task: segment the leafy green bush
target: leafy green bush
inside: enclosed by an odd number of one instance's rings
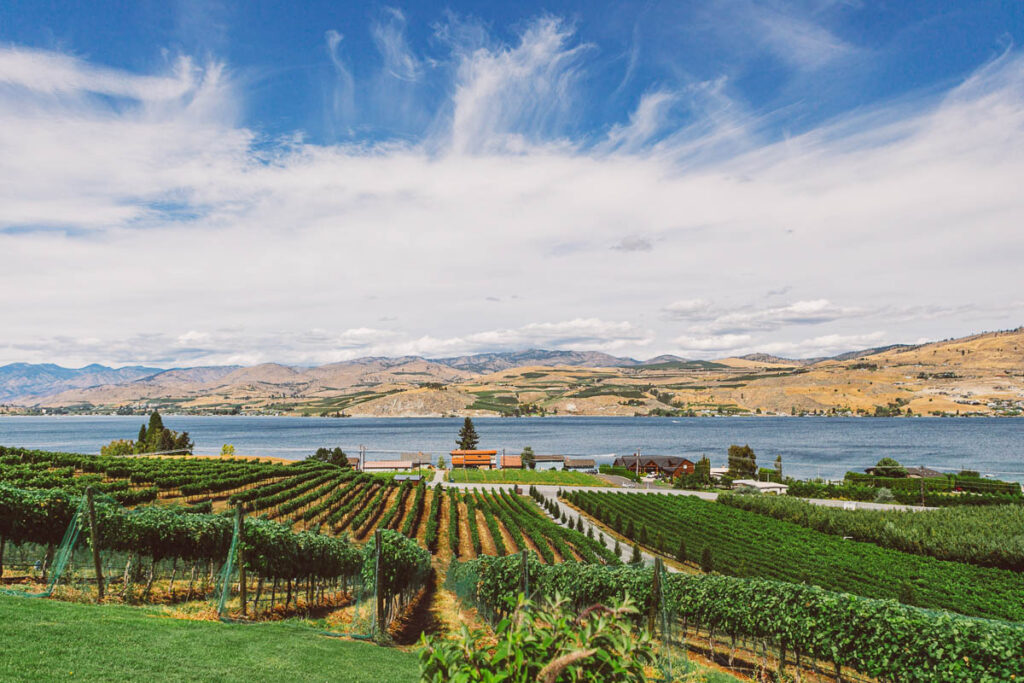
[[[420,656],[422,680],[440,683],[450,681],[504,681],[515,683],[573,681],[587,682],[648,681],[644,667],[654,661],[652,640],[648,631],[635,629],[632,620],[639,612],[628,596],[617,606],[594,605],[577,614],[570,609],[567,601],[556,595],[544,604],[538,606],[521,595],[516,599],[509,598],[511,613],[496,626],[495,634],[499,643],[492,649],[480,648],[479,643],[483,634],[463,626],[459,640],[423,636]]]

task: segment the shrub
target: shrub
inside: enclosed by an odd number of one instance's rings
[[[478,646],[484,632],[472,632],[463,624],[459,640],[423,636],[420,657],[422,680],[441,683],[454,680],[470,682],[503,680],[512,682],[599,681],[630,681],[643,682],[648,680],[644,667],[653,663],[653,642],[649,632],[636,630],[632,621],[639,613],[628,596],[617,606],[594,605],[575,615],[570,609],[566,600],[557,596],[542,605],[536,605],[521,595],[517,600],[508,599],[513,612],[497,625],[495,632],[498,643],[492,650]]]

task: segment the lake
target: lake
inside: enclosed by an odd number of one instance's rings
[[[729,444],[750,444],[761,466],[768,466],[781,454],[785,473],[802,478],[820,476],[839,479],[848,470],[861,470],[887,455],[906,465],[923,465],[942,470],[974,469],[998,478],[1024,482],[1024,420],[1009,418],[853,418],[769,417],[688,418],[553,417],[547,418],[475,418],[481,447],[517,453],[528,444],[538,453],[596,456],[599,462],[610,462],[612,455],[630,455],[638,449],[646,455],[684,455],[693,460],[707,453],[714,466],[725,466]],[[400,453],[423,452],[438,456],[452,450],[462,419],[420,418],[328,418],[220,416],[212,417],[167,415],[163,420],[170,429],[189,432],[196,445],[196,453],[217,454],[224,443],[233,444],[238,454],[301,459],[321,446],[340,446],[350,454],[365,446],[370,460],[398,458]],[[144,416],[0,416],[0,445],[98,454],[101,446],[117,438],[135,438]]]

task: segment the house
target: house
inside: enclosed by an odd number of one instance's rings
[[[716,468],[710,468],[710,475],[712,479],[718,480],[729,473],[729,467],[718,467]]]
[[[936,478],[946,476],[941,472],[921,466],[922,467],[905,467],[906,475],[907,478]],[[865,469],[866,473],[873,476],[893,476],[886,473],[893,468],[884,466],[882,467],[869,467]]]
[[[647,475],[664,476],[671,478],[684,474],[693,474],[695,464],[687,458],[676,456],[633,456],[616,457],[612,465],[616,467],[622,467],[635,472],[639,470]]]
[[[733,490],[740,489],[753,489],[765,494],[785,495],[788,491],[788,486],[784,484],[773,482],[764,482],[748,479],[740,479],[733,481],[732,486]]]
[[[567,458],[564,459],[564,470],[591,471],[596,471],[596,463],[594,459],[590,458]]]
[[[363,464],[363,472],[380,472],[407,471],[412,469],[416,469],[416,466],[408,461],[400,460],[382,460],[378,461],[368,461]]]
[[[521,456],[517,455],[508,456],[503,454],[500,459],[500,465],[501,469],[522,469],[523,465]]]
[[[459,468],[494,469],[495,463],[496,450],[454,450],[450,452],[451,458],[451,468]]]
[[[393,480],[396,482],[409,481],[414,483],[418,483],[424,478],[420,475],[406,474],[399,474],[394,476]]]
[[[402,453],[401,460],[410,464],[410,469],[416,469],[420,467],[428,467],[432,466],[432,457],[421,452],[420,452],[418,453]]]
[[[534,455],[534,470],[560,470],[564,468],[565,456],[559,455]]]

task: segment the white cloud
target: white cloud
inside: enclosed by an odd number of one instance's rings
[[[195,69],[190,58],[180,57],[174,65],[172,76],[145,76],[129,75],[122,71],[93,65],[71,56],[55,52],[27,48],[0,47],[0,82],[8,87],[15,86],[48,95],[77,95],[84,92],[143,100],[163,100],[180,98],[195,88]]]
[[[683,299],[672,302],[664,307],[663,311],[671,317],[677,319],[706,319],[712,306],[711,302],[704,299]]]
[[[794,302],[786,305],[761,308],[750,307],[718,314],[707,322],[691,326],[692,330],[703,333],[730,333],[773,330],[789,325],[816,325],[863,315],[861,310],[835,305],[827,299],[814,299]]]
[[[609,132],[606,147],[611,150],[620,150],[635,151],[663,131],[666,124],[668,110],[677,98],[676,94],[663,90],[643,94],[635,111],[630,116],[628,124],[614,126]]]
[[[750,346],[753,339],[750,335],[742,334],[726,334],[711,336],[690,336],[686,335],[675,338],[673,342],[683,353],[703,356],[708,351],[717,353],[730,352]]]
[[[872,333],[851,335],[832,334],[819,336],[792,342],[779,342],[769,343],[759,346],[759,350],[766,353],[793,358],[809,358],[835,355],[852,350],[858,350],[870,348],[884,344],[886,336],[881,330]]]
[[[978,292],[1018,292],[1024,251],[1024,198],[1017,187],[1024,174],[1024,58],[1009,52],[942,97],[922,97],[839,118],[827,126],[769,144],[720,79],[677,95],[693,115],[682,124],[647,114],[635,116],[628,146],[568,136],[566,122],[578,113],[573,84],[584,74],[589,47],[577,44],[566,24],[546,18],[528,27],[514,46],[461,37],[451,101],[434,115],[440,126],[418,142],[338,145],[267,139],[236,123],[245,91],[223,64],[177,61],[162,73],[139,74],[98,66],[68,55],[38,52],[29,61],[0,50],[0,314],[5,326],[0,361],[110,362],[146,358],[166,364],[263,360],[326,362],[354,353],[452,353],[529,346],[597,349],[638,356],[684,351],[705,357],[744,349],[801,353],[1018,326],[1024,309],[1019,297],[985,306]],[[756,302],[781,281],[787,286],[784,302],[761,308],[717,302]],[[343,68],[339,40],[327,44]],[[95,92],[124,99],[116,108]]]
[[[824,27],[805,18],[784,12],[767,9],[762,7],[755,10],[752,14],[754,34],[760,38],[764,45],[778,57],[793,67],[806,70],[815,70],[837,60],[851,57],[860,51],[854,46],[838,37]]]
[[[385,71],[394,78],[407,81],[415,81],[420,77],[421,67],[420,61],[413,53],[407,42],[405,34],[406,20],[401,10],[394,8],[384,8],[382,19],[372,25],[371,33],[376,45],[382,56]]]
[[[545,142],[545,137],[557,132],[572,103],[573,88],[579,72],[581,58],[589,45],[570,45],[573,31],[558,19],[546,17],[531,25],[521,36],[518,46],[478,47],[460,55],[452,104],[451,149],[457,153],[508,151],[526,151],[523,146]]]

